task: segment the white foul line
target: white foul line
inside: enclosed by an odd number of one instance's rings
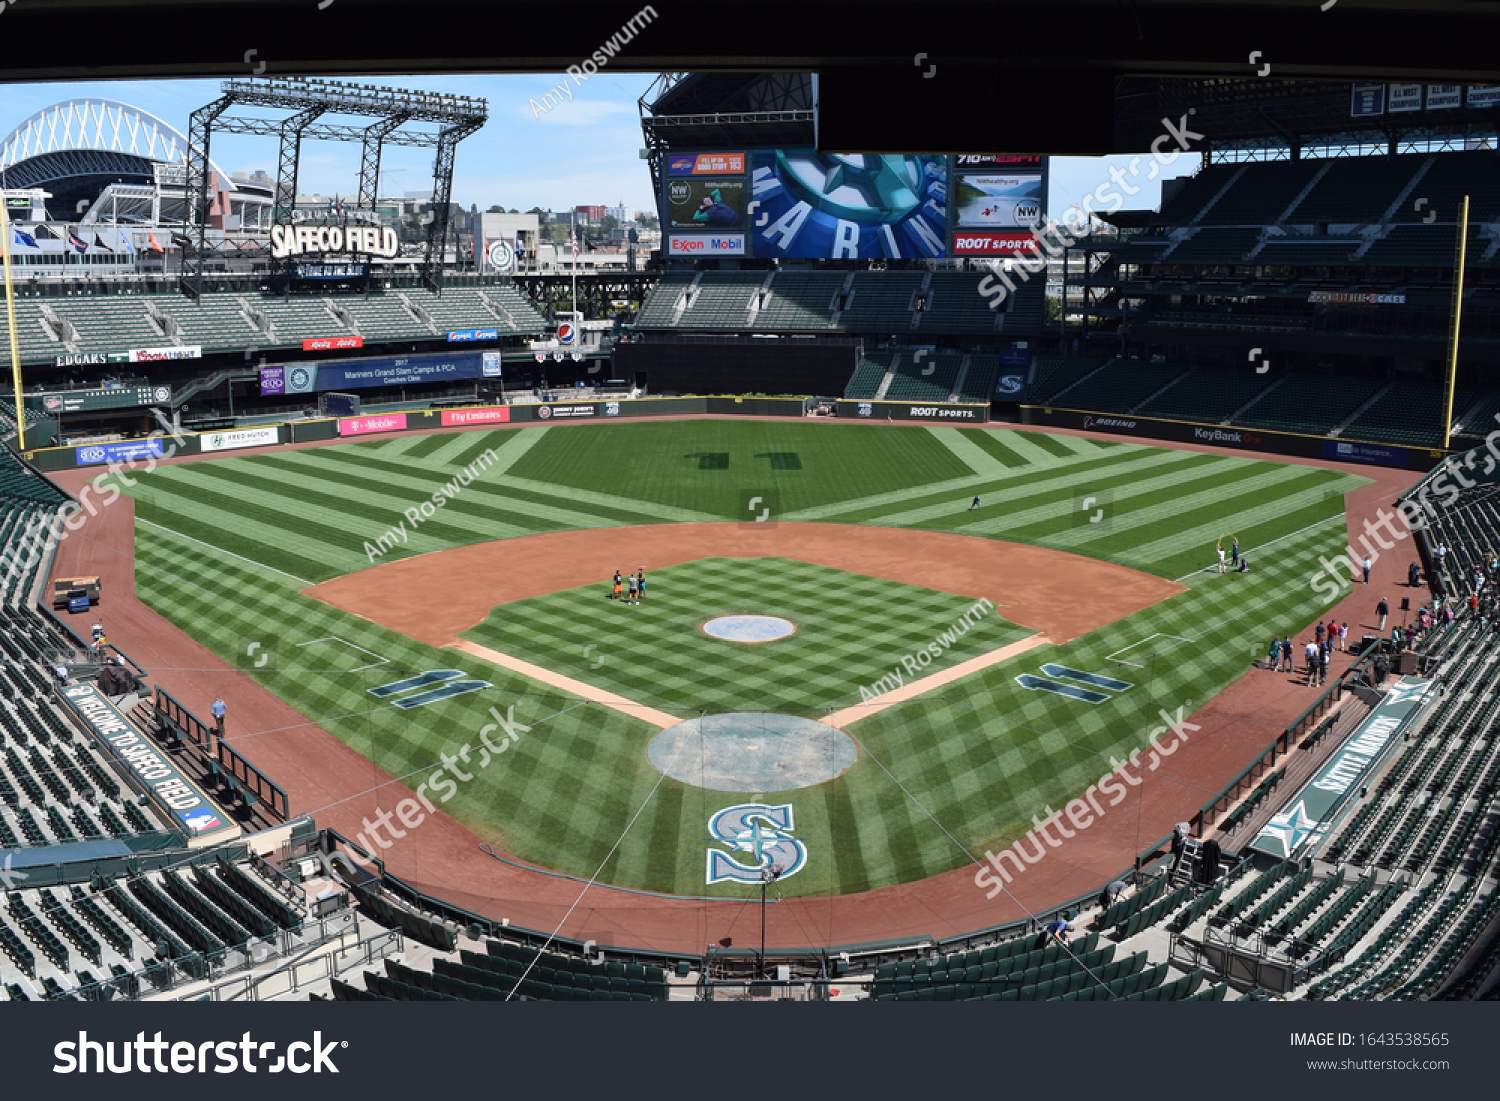
[[[290,578],[305,586],[310,586],[314,583],[273,567],[249,559],[198,539],[188,536],[174,529],[146,520],[137,516],[135,522],[158,528],[181,538],[198,544],[222,554],[238,559],[256,567],[274,572]]]
[[[1253,551],[1257,551],[1294,537],[1317,527],[1336,521],[1342,520],[1347,522],[1347,516],[1340,515],[1328,518],[1258,546],[1249,549]],[[1193,571],[1188,574],[1173,580],[1178,583],[1199,573],[1205,573],[1218,569],[1216,564]],[[1241,551],[1241,558],[1246,557],[1246,551]]]

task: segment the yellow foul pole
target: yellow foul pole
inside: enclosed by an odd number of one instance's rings
[[[1450,328],[1450,336],[1442,431],[1443,449],[1447,450],[1450,444],[1460,328],[1462,299],[1466,259],[1466,244],[1469,197],[1466,193],[1461,202],[1458,222],[1452,310]]]
[[[11,232],[4,192],[0,189],[0,252],[3,256],[3,270],[8,338],[13,381],[17,430],[17,452],[24,452],[24,409],[18,347],[11,260]]]

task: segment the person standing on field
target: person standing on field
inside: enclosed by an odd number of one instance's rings
[[[1375,609],[1379,618],[1378,630],[1384,631],[1389,611],[1389,605],[1383,596]]]

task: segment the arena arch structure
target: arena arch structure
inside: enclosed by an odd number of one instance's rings
[[[49,193],[47,221],[76,225],[136,225],[148,227],[181,224],[185,219],[188,139],[181,131],[149,112],[120,101],[98,98],[65,100],[42,109],[19,124],[0,144],[0,177],[6,190],[40,189]],[[219,166],[210,162],[213,185],[223,213],[238,217],[246,230],[269,224],[271,196],[237,186]]]

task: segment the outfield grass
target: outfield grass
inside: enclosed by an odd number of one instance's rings
[[[1365,480],[1312,467],[1019,431],[746,421],[688,421],[515,429],[397,438],[159,468],[138,484],[137,589],[146,603],[381,767],[416,784],[488,722],[488,707],[511,707],[533,729],[456,793],[443,808],[512,855],[587,878],[615,847],[600,881],[674,893],[744,895],[747,888],[703,884],[708,817],[743,798],[666,781],[648,764],[645,749],[656,728],[450,650],[436,650],[297,594],[302,585],[371,565],[364,546],[489,447],[498,461],[392,556],[545,530],[737,518],[746,491],[775,493],[780,518],[928,528],[1058,547],[1186,581],[1189,591],[1062,647],[1044,647],[849,726],[862,757],[837,781],[761,799],[793,804],[808,866],[781,886],[786,895],[856,891],[925,877],[966,863],[945,829],[973,853],[1017,838],[1047,802],[1056,808],[1144,742],[1158,707],[1201,706],[1244,671],[1271,633],[1297,630],[1328,606],[1308,587],[1318,556],[1338,553],[1343,544],[1342,494]],[[718,596],[702,562],[653,572],[646,605],[613,606],[598,587],[526,601],[544,614],[517,625],[499,611],[473,637],[636,699],[652,692],[663,705],[739,707],[768,692],[792,707],[839,707],[858,701],[858,683],[951,624],[963,598],[930,593],[923,616],[884,624],[871,606],[856,621],[794,584],[736,595],[729,610],[784,614],[843,652],[829,660],[814,646],[785,663],[738,660],[725,674],[696,667],[696,655],[721,644],[693,635]],[[458,668],[494,687],[407,712],[368,694],[403,671]],[[1135,686],[1099,706],[1023,689],[1014,680],[1048,660],[1118,676]],[[1188,639],[1146,670],[1110,663],[1106,655],[1156,634]],[[1249,575],[1206,575],[1216,537],[1233,531],[1257,567]],[[253,641],[276,656],[260,670],[245,655]],[[580,651],[592,643],[607,662],[595,673]],[[1108,514],[1090,525],[1083,498]],[[802,565],[776,568],[800,584]],[[1000,645],[1014,627],[993,623]],[[964,511],[976,492],[985,506]]]
[[[900,659],[928,645],[959,623],[976,602],[968,598],[782,558],[733,559],[709,558],[651,572],[645,600],[635,605],[612,601],[603,582],[504,605],[463,637],[609,690],[635,702],[690,716],[703,712],[769,710],[815,716],[862,701],[861,690],[895,671],[910,681]],[[925,676],[1029,636],[1032,632],[1003,620],[991,609],[982,621],[960,623],[965,633],[920,672]],[[798,628],[790,637],[765,643],[741,643],[709,637],[700,627],[709,618],[738,614],[770,615],[788,619]]]

